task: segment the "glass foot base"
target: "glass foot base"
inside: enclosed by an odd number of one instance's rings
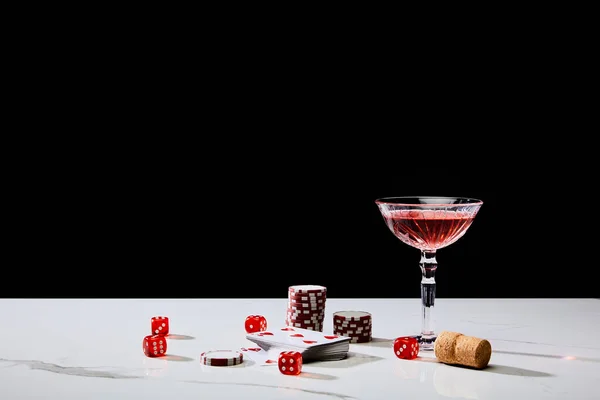
[[[418,340],[419,344],[419,350],[428,351],[434,351],[435,341],[437,337],[436,335],[434,336],[412,335]]]

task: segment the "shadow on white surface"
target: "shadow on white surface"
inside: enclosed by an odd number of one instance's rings
[[[331,375],[318,373],[310,372],[306,372],[302,371],[299,375],[296,375],[301,378],[313,379],[318,380],[334,380],[339,379],[338,377]]]
[[[377,338],[373,337],[371,341],[370,342],[360,343],[352,343],[352,346],[369,347],[379,347],[386,348],[390,347],[390,349],[393,345],[393,339]]]
[[[428,357],[422,357],[420,356],[413,360],[426,363],[434,363],[441,364],[448,367],[459,370],[469,370],[507,375],[518,376],[541,377],[549,377],[554,375],[544,372],[514,367],[490,363],[485,369],[479,369],[461,365],[447,364],[441,362],[432,354]]]
[[[519,352],[499,350],[494,350],[494,353],[499,353],[511,355],[526,356],[559,359],[575,361],[596,362],[596,363],[600,362],[600,359],[596,358],[583,357],[575,356],[568,356],[552,355],[536,353]]]
[[[550,377],[555,375],[544,372],[527,369],[501,365],[495,364],[490,364],[486,368],[481,370],[481,372],[493,373],[507,375],[516,376],[539,377]],[[459,367],[460,368],[468,368],[466,367]]]
[[[256,366],[260,366],[255,361],[248,358],[244,358],[243,362],[240,364],[232,366],[227,366],[226,368],[244,368]],[[215,368],[224,368],[226,367],[212,367]],[[267,366],[262,366],[265,367],[269,367]],[[202,365],[203,367],[206,365]],[[207,366],[210,367],[212,366]]]
[[[426,356],[420,355],[415,358],[414,360],[410,360],[410,361],[414,361],[430,363],[437,363],[441,364],[441,363],[433,354],[429,354]]]
[[[166,336],[167,339],[172,340],[194,340],[195,338],[195,337],[187,335],[171,334],[170,334]]]
[[[190,362],[188,361],[193,361],[194,359],[189,357],[177,355],[175,355],[167,353],[166,355],[161,358],[170,361],[175,361],[180,362],[185,361]]]
[[[381,357],[365,354],[353,352],[348,352],[347,357],[341,360],[333,361],[314,361],[306,364],[307,365],[326,368],[348,368],[353,367],[364,364],[374,362],[385,359]]]

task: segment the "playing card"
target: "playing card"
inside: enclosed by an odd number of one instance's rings
[[[267,352],[274,349],[287,350],[293,350],[301,352],[305,361],[316,360],[336,360],[345,358],[349,349],[350,337],[324,333],[317,331],[287,326],[282,328],[247,334],[246,338],[255,343]]]
[[[260,347],[245,347],[240,349],[244,356],[255,362],[258,365],[277,365],[278,362],[277,357],[279,355],[272,355],[266,350]]]

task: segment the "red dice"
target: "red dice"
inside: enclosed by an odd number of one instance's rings
[[[393,345],[394,353],[398,358],[405,359],[414,359],[418,356],[419,348],[419,344],[416,338],[412,337],[399,337],[395,339]]]
[[[297,375],[301,373],[302,367],[302,353],[295,351],[284,351],[280,353],[278,360],[278,367],[280,372],[286,375]]]
[[[160,357],[166,355],[167,349],[167,341],[165,337],[160,335],[149,335],[144,337],[143,342],[143,350],[144,354],[148,357]]]
[[[247,333],[261,332],[266,331],[267,327],[267,321],[265,317],[261,315],[248,315],[245,320],[245,329]]]
[[[156,316],[151,318],[151,331],[153,335],[157,335],[166,336],[169,332],[169,321],[168,317],[160,316]]]

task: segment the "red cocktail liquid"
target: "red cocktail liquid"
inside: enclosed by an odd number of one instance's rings
[[[474,214],[469,212],[436,210],[389,210],[382,214],[385,221],[388,227],[400,240],[409,245],[422,250],[436,250],[447,246],[453,243],[462,237],[475,218]]]

